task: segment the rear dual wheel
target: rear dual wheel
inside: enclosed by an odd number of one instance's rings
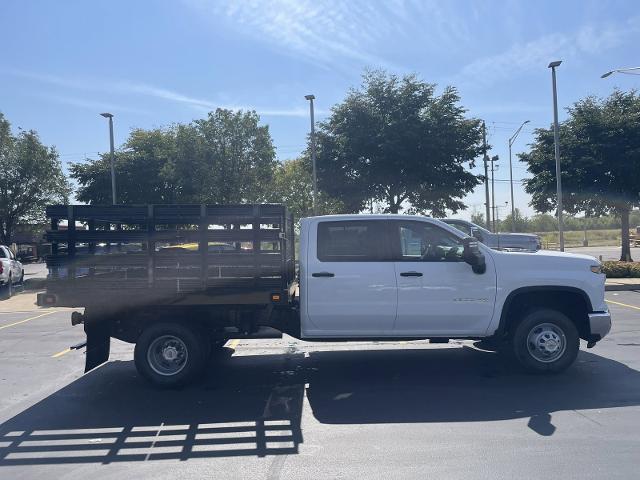
[[[209,352],[208,337],[204,335],[200,335],[190,328],[178,323],[160,323],[151,326],[144,330],[137,341],[134,355],[136,368],[141,375],[156,386],[167,388],[175,388],[183,386],[192,381],[200,375],[204,369]]]

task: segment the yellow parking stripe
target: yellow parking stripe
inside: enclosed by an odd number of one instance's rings
[[[71,351],[71,349],[70,348],[66,348],[66,349],[51,356],[51,358],[56,358],[61,356]]]
[[[51,311],[33,317],[27,318],[27,319],[15,322],[5,325],[0,326],[0,330],[7,328],[33,320],[53,313],[57,313],[55,311]]]
[[[640,307],[627,304],[619,302],[608,300],[604,300],[608,303],[626,307],[633,309],[640,310]]]

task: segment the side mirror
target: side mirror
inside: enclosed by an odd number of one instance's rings
[[[481,251],[477,240],[473,238],[465,238],[463,241],[464,250],[463,254],[463,258],[465,262],[472,266],[473,273],[481,274],[485,273],[486,267],[485,256]]]
[[[479,229],[475,228],[472,228],[471,231],[471,236],[481,242],[483,241],[482,235]]]

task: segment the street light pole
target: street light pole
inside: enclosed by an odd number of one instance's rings
[[[554,141],[556,168],[557,190],[558,225],[559,229],[559,237],[560,251],[564,251],[563,217],[562,214],[563,210],[562,197],[561,172],[559,141],[558,110],[557,101],[556,69],[563,61],[553,61],[548,66],[552,71],[553,102],[554,114]]]
[[[495,162],[497,162],[499,158],[496,154],[495,156],[491,157],[491,201],[492,205],[491,209],[492,213],[492,231],[496,234],[496,211],[495,196],[495,192],[494,173],[496,169]]]
[[[313,215],[316,216],[317,214],[317,184],[316,161],[315,127],[314,123],[314,102],[315,96],[311,94],[305,96],[305,99],[309,100],[310,104],[310,116],[311,128],[310,132],[311,138],[311,145],[312,167],[312,182],[313,186],[312,203]]]
[[[628,67],[626,68],[622,68],[616,69],[606,72],[600,76],[602,77],[600,78],[605,78],[615,73],[629,74],[634,75],[640,75],[640,67]]]
[[[486,219],[486,226],[488,230],[491,230],[491,207],[490,203],[489,190],[489,186],[488,165],[489,159],[487,155],[486,128],[484,120],[482,125],[483,129],[483,157],[485,180],[485,195],[486,199],[485,203]]]
[[[108,118],[109,122],[110,146],[110,162],[111,176],[112,198],[112,204],[117,205],[116,188],[115,169],[114,165],[115,159],[114,144],[113,123],[113,115],[110,113],[101,113],[101,116]]]
[[[514,201],[513,178],[512,155],[512,146],[521,130],[525,124],[529,123],[529,120],[525,120],[520,126],[514,134],[509,140],[509,156],[510,178],[510,184],[511,204],[512,216],[511,223],[511,227],[512,232],[515,232],[515,205]]]

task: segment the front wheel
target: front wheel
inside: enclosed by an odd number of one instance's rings
[[[534,373],[556,373],[567,369],[576,359],[579,349],[579,336],[576,326],[567,316],[558,311],[550,309],[538,309],[527,314],[517,326],[511,338],[512,350],[520,364],[528,371]]]
[[[160,387],[173,388],[184,386],[198,376],[204,368],[207,354],[206,346],[199,336],[190,329],[178,323],[161,323],[150,327],[143,331],[136,344],[134,356],[136,368],[140,374],[152,383]]]
[[[3,286],[0,286],[0,299],[8,299],[12,297],[13,293],[13,281],[11,275],[9,275],[7,283]]]

